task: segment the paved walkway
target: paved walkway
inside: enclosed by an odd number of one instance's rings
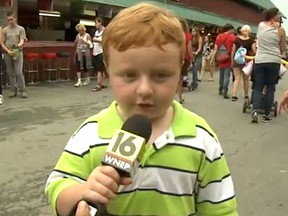
[[[112,99],[110,89],[95,93],[91,91],[93,85],[78,89],[73,87],[73,83],[54,84],[54,83],[28,87],[29,99],[6,99],[5,104],[0,107],[0,189],[0,216],[38,215],[45,216],[51,215],[45,198],[43,194],[45,181],[62,151],[70,136],[83,120],[107,106]],[[201,82],[199,90],[185,93],[185,106],[198,114],[204,116],[219,136],[232,172],[238,198],[240,215],[253,216],[286,216],[288,211],[288,137],[287,133],[288,123],[288,114],[278,117],[268,124],[262,123],[255,125],[250,124],[250,114],[242,114],[242,99],[236,102],[222,99],[217,93],[217,80],[213,83],[207,82]],[[283,92],[285,85],[288,90],[288,81],[286,77],[279,85],[277,94]]]

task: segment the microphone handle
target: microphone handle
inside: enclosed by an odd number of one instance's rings
[[[109,216],[107,210],[106,212],[106,207],[103,205],[98,203],[95,205],[88,201],[83,200],[88,204],[90,212],[90,216]],[[78,202],[77,204],[69,216],[76,216],[77,206],[78,208]]]

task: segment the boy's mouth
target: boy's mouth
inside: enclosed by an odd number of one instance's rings
[[[151,103],[138,103],[137,105],[142,108],[149,108],[153,106],[153,104]]]

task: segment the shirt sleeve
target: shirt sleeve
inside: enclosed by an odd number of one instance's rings
[[[93,122],[89,122],[84,125],[78,129],[68,142],[55,167],[51,173],[47,181],[45,188],[45,194],[48,199],[49,204],[52,208],[54,215],[57,215],[57,211],[56,207],[57,199],[60,193],[65,189],[73,185],[79,184],[87,180],[88,177],[95,167],[99,166],[101,162],[99,158],[94,158],[93,162],[90,161],[91,153],[93,147],[99,138],[97,134],[97,123]],[[104,154],[100,151],[100,155]]]
[[[219,34],[216,38],[215,42],[215,46],[216,44],[219,49],[220,45],[220,36]]]
[[[224,155],[222,149],[218,140],[212,136],[208,134],[204,139],[204,144],[206,151],[205,156],[203,156],[199,170],[198,177],[198,182],[196,188],[196,199],[197,211],[200,216],[238,216],[237,205],[232,178]]]
[[[21,28],[20,31],[20,39],[21,39],[25,40],[26,38],[26,33],[24,28]]]

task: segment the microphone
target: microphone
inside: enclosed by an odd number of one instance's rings
[[[141,115],[134,115],[126,120],[121,129],[117,130],[115,134],[107,147],[106,152],[102,160],[102,165],[109,165],[113,167],[117,170],[121,177],[131,177],[131,174],[135,161],[141,157],[144,148],[144,144],[148,142],[152,132],[152,128],[151,123],[149,119]]]
[[[115,168],[121,177],[131,177],[131,176],[135,162],[140,158],[143,152],[144,146],[148,141],[151,135],[152,131],[152,126],[150,121],[147,117],[140,115],[134,115],[125,121],[121,129],[117,130],[108,145],[105,153],[102,160],[102,164],[111,166]],[[98,203],[96,205],[86,201],[88,203],[90,211],[90,216],[107,216],[108,214],[104,206]]]

